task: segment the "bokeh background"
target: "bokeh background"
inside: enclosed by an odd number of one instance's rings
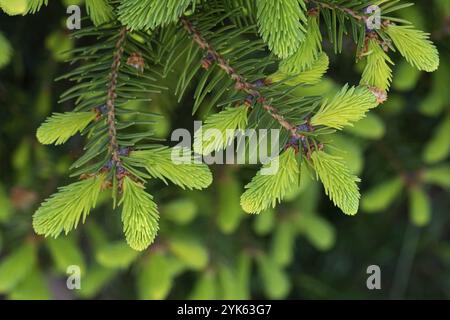
[[[335,152],[346,158],[353,171],[361,176],[363,197],[359,214],[349,218],[332,206],[319,185],[305,177],[301,187],[275,210],[252,216],[243,213],[238,203],[244,186],[255,172],[255,167],[212,166],[215,182],[207,191],[187,192],[155,182],[148,185],[160,205],[161,227],[156,243],[141,254],[128,248],[123,239],[119,211],[113,211],[107,199],[91,213],[86,223],[68,236],[50,240],[37,237],[32,230],[31,217],[40,203],[60,186],[68,183],[68,167],[82,153],[83,139],[78,136],[62,147],[40,146],[35,137],[36,129],[51,112],[72,110],[70,103],[58,104],[58,96],[71,84],[53,80],[71,68],[65,61],[69,56],[61,52],[76,46],[65,27],[66,5],[83,1],[54,1],[36,15],[10,16],[0,12],[0,297],[11,299],[186,299],[244,299],[248,298],[299,299],[450,299],[450,293],[450,50],[450,0],[420,1],[413,7],[402,10],[403,18],[412,21],[420,29],[429,31],[440,52],[441,66],[434,74],[420,73],[397,57],[393,87],[388,101],[351,129],[332,137],[341,150]],[[329,42],[324,45],[332,60],[328,76],[317,86],[299,89],[297,93],[329,94],[345,83],[358,84],[362,65],[355,64],[354,47],[349,40],[340,56],[333,55]],[[167,138],[174,128],[192,128],[191,101],[189,93],[180,104],[170,91],[153,97],[147,108],[164,114],[165,120],[157,124],[156,130],[161,138]],[[371,265],[381,266],[382,289],[370,291],[366,288],[367,267]],[[81,290],[68,290],[66,268],[70,265],[78,265],[82,268]],[[163,80],[169,88],[174,79]]]

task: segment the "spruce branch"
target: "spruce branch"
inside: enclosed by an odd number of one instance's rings
[[[151,177],[162,180],[166,184],[170,181],[184,189],[195,189],[199,190],[207,188],[212,182],[212,175],[207,165],[200,163],[195,163],[196,159],[192,156],[192,151],[186,148],[177,147],[171,148],[163,146],[156,146],[147,150],[137,150],[130,153],[129,158],[123,159],[128,163],[144,168]]]
[[[369,110],[375,108],[378,104],[376,97],[370,90],[365,87],[349,87],[346,84],[339,93],[335,95],[331,101],[324,100],[317,113],[312,118],[310,123],[314,126],[318,126],[322,125],[340,130],[344,127],[350,125],[362,119]]]
[[[238,107],[229,107],[222,111],[207,118],[201,130],[196,132],[194,138],[194,151],[199,154],[207,155],[214,151],[225,149],[232,141],[235,137],[236,133],[245,130],[248,124],[248,105],[243,105]]]
[[[96,118],[96,114],[90,111],[88,112],[77,112],[55,113],[42,124],[37,131],[36,135],[39,142],[43,144],[52,144],[59,145],[64,143],[75,134],[84,130],[88,124]]]
[[[304,42],[305,38],[307,20],[306,15],[306,7],[303,0],[259,0],[257,3],[257,19],[259,28],[259,32],[271,51],[281,58],[287,58],[293,55],[300,45]]]
[[[206,51],[206,57],[203,62],[203,66],[207,68],[209,67],[208,63],[216,62],[219,67],[229,75],[231,79],[235,81],[237,90],[243,91],[251,95],[257,97],[261,97],[259,92],[254,84],[250,83],[232,67],[226,59],[207,41],[196,27],[192,23],[192,22],[185,17],[181,17],[180,20],[183,25],[184,29],[192,36],[192,40],[203,50]]]
[[[370,33],[366,38],[365,52],[363,54],[367,56],[367,60],[365,68],[362,75],[361,82],[362,85],[372,86],[380,89],[385,91],[389,90],[389,87],[392,80],[392,72],[391,67],[394,63],[387,54],[380,44],[379,41],[374,33]]]
[[[62,188],[43,203],[33,217],[33,225],[37,234],[56,237],[62,232],[66,233],[75,228],[80,220],[84,221],[90,210],[94,208],[100,191],[109,188],[113,189],[112,197],[116,206],[116,197],[120,191],[123,213],[124,229],[127,240],[134,249],[141,250],[152,242],[157,229],[157,219],[149,222],[148,215],[154,216],[156,205],[141,192],[129,192],[134,185],[138,186],[137,180],[144,181],[146,177],[133,166],[123,162],[129,157],[130,151],[142,140],[152,137],[152,131],[132,132],[129,128],[139,125],[149,125],[154,123],[155,114],[140,112],[134,109],[123,108],[128,101],[148,101],[148,92],[158,92],[162,87],[153,83],[157,80],[151,74],[151,70],[145,68],[145,58],[150,58],[153,53],[142,45],[149,37],[137,31],[133,35],[142,37],[138,40],[130,36],[128,30],[121,26],[110,26],[99,29],[104,33],[99,37],[105,41],[99,45],[93,45],[76,49],[73,61],[84,60],[85,63],[61,78],[77,82],[62,95],[61,101],[75,100],[75,111],[62,114],[54,114],[39,129],[37,135],[39,140],[44,143],[62,143],[79,131],[87,136],[86,152],[72,165],[71,169],[77,169],[71,176],[81,176],[81,181]],[[75,36],[91,35],[94,30],[98,34],[98,27],[78,31]],[[123,190],[125,178],[128,180],[127,193]],[[139,121],[132,118],[139,115]],[[145,229],[150,223],[152,228]],[[146,149],[145,144],[139,148]],[[132,199],[139,200],[135,204]]]
[[[45,236],[57,237],[62,231],[66,234],[76,227],[81,220],[84,223],[92,208],[95,208],[100,191],[102,190],[105,179],[105,175],[101,174],[60,188],[58,193],[54,194],[43,203],[33,216],[33,226],[36,233]]]
[[[318,12],[317,10],[315,11],[311,11],[308,18],[308,27],[305,41],[303,41],[297,51],[290,57],[280,62],[277,72],[269,76],[270,82],[275,82],[284,81],[284,83],[291,86],[295,86],[301,84],[314,84],[320,81],[322,77],[328,69],[329,63],[328,57],[322,50],[322,36],[320,30]]]
[[[391,24],[386,27],[386,32],[392,40],[400,52],[411,65],[422,71],[431,72],[435,71],[439,66],[439,54],[435,45],[431,42],[429,34],[420,30],[415,29],[412,25],[399,25]]]
[[[188,9],[191,4],[194,8],[197,1],[189,0],[122,0],[118,8],[120,22],[132,30],[146,30],[150,29],[152,30],[160,26],[165,26],[175,21]]]
[[[241,197],[241,207],[248,213],[259,213],[269,208],[274,207],[285,197],[285,195],[297,187],[299,179],[300,172],[295,149],[293,148],[288,148],[285,152],[276,158],[273,159],[269,164],[265,165],[263,170],[266,170],[276,165],[275,174],[263,174],[263,171],[259,171],[249,184],[245,186],[246,190]]]
[[[280,62],[279,70],[284,73],[291,75],[296,75],[303,71],[309,69],[322,51],[322,36],[320,31],[319,20],[318,15],[313,14],[308,17],[308,26],[306,36],[304,41],[300,45],[296,52],[288,58]]]
[[[109,4],[107,0],[86,0],[85,3],[87,12],[96,27],[114,19],[115,17],[114,11],[113,7]]]
[[[310,85],[316,84],[322,80],[322,78],[327,71],[329,67],[329,58],[325,52],[321,52],[316,59],[309,68],[295,74],[284,73],[281,69],[276,72],[268,77],[268,80],[273,83],[279,82],[283,81],[284,84],[291,86],[296,86],[301,84],[305,84]]]
[[[156,204],[151,195],[145,192],[145,187],[140,184],[135,182],[128,177],[124,177],[123,196],[120,201],[119,205],[123,205],[122,217],[123,229],[127,242],[133,250],[141,251],[146,249],[154,240],[158,231],[159,227],[158,223],[159,219],[159,215]]]
[[[326,193],[336,206],[340,208],[346,215],[355,215],[358,211],[360,195],[357,183],[361,181],[359,178],[351,174],[349,170],[345,165],[341,158],[330,155],[322,151],[314,151],[311,157],[312,164],[316,172],[317,178],[321,180]]]

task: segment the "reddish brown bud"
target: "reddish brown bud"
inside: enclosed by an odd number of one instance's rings
[[[387,92],[384,90],[374,87],[369,87],[368,89],[374,94],[376,98],[378,103],[380,104],[384,103],[387,99]]]
[[[143,73],[145,65],[145,61],[141,54],[139,53],[132,53],[128,59],[127,60],[127,65],[129,65],[133,67],[141,73]]]

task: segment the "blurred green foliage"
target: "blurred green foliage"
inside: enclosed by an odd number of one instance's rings
[[[81,1],[53,1],[37,15],[18,17],[0,14],[0,294],[8,299],[125,298],[157,299],[174,298],[208,299],[287,298],[445,298],[450,299],[450,164],[449,160],[450,146],[450,7],[448,0],[423,1],[403,12],[406,18],[425,30],[430,30],[441,54],[441,66],[435,74],[419,73],[404,62],[397,64],[389,100],[364,120],[332,138],[339,150],[331,151],[344,157],[354,173],[362,175],[362,207],[356,218],[339,214],[320,191],[321,187],[305,174],[300,188],[281,206],[256,216],[245,215],[238,204],[244,183],[252,177],[251,167],[218,166],[213,168],[216,183],[205,192],[186,192],[157,182],[152,186],[161,205],[161,233],[154,245],[142,253],[131,250],[123,240],[117,212],[99,205],[87,225],[67,237],[44,239],[33,235],[31,217],[38,204],[64,182],[66,170],[81,151],[83,141],[78,137],[63,147],[51,148],[40,145],[35,138],[36,129],[50,111],[64,112],[72,109],[69,103],[57,104],[58,96],[69,84],[52,80],[71,68],[62,62],[68,57],[61,52],[74,46],[64,27],[65,5]],[[166,115],[158,125],[157,134],[165,139],[172,128],[191,127],[191,101],[187,98],[179,104],[171,93],[156,96],[148,108]],[[353,66],[352,46],[349,42],[342,55],[332,55],[329,77],[314,87],[297,89],[300,93],[328,94],[350,79],[358,79],[361,69]],[[382,291],[369,291],[366,287],[366,268],[374,263],[382,269]],[[66,270],[68,265],[79,265],[82,273],[81,290],[69,291],[66,287]],[[165,80],[170,87],[171,78]]]

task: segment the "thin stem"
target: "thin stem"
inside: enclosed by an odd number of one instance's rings
[[[277,108],[268,104],[266,99],[261,92],[258,85],[249,82],[233,68],[225,58],[218,52],[214,48],[193,25],[185,16],[179,19],[187,32],[191,35],[194,42],[207,53],[206,59],[207,59],[206,63],[211,62],[216,62],[219,67],[229,75],[231,79],[235,81],[236,85],[235,86],[236,90],[245,92],[255,98],[261,103],[263,107],[270,115],[273,118],[294,137],[299,139],[303,137],[301,134],[297,133],[297,127],[289,122],[282,116]]]
[[[109,138],[110,140],[109,147],[112,158],[112,160],[116,165],[120,163],[120,148],[117,139],[116,119],[115,108],[115,103],[117,96],[116,90],[117,84],[117,80],[120,66],[123,55],[124,49],[123,45],[125,41],[127,30],[126,28],[122,28],[120,32],[118,40],[116,44],[115,49],[113,61],[111,68],[111,72],[109,76],[109,80],[106,104],[107,108],[107,118]]]

